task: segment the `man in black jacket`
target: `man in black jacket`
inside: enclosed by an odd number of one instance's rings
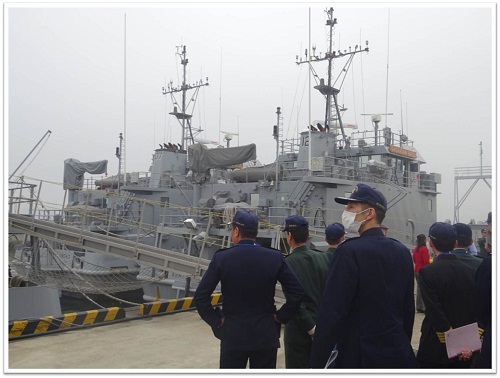
[[[381,224],[387,211],[387,201],[381,192],[360,182],[355,188],[349,198],[337,197],[335,202],[347,205],[341,219],[346,230],[359,233],[359,237],[350,238],[342,243],[335,252],[330,268],[318,312],[316,330],[311,351],[310,368],[324,368],[334,348],[338,352],[334,368],[412,368],[418,366],[411,344],[411,338],[415,313],[414,293],[413,263],[409,250],[399,241],[385,236],[381,228]]]
[[[452,225],[441,222],[436,222],[429,228],[429,239],[430,245],[436,256],[433,263],[421,268],[419,272],[421,294],[426,308],[425,318],[422,323],[421,335],[417,357],[421,368],[469,368],[471,363],[470,357],[459,356],[452,359],[448,358],[445,340],[445,332],[449,330],[464,326],[475,322],[472,309],[470,303],[471,295],[474,285],[475,269],[463,263],[451,252],[457,245],[457,234],[455,229]]]
[[[286,323],[298,312],[304,293],[304,289],[297,277],[285,262],[281,251],[263,247],[255,243],[258,230],[258,219],[256,215],[241,210],[233,217],[231,235],[234,246],[216,252],[195,293],[194,302],[201,318],[211,326],[215,336],[221,340],[220,353],[220,368],[246,368],[247,362],[250,361],[250,368],[276,368],[277,352],[279,345],[280,323]],[[211,295],[220,281],[223,298],[223,308],[213,308],[211,304]],[[278,280],[281,284],[287,301],[277,310],[274,302],[275,288]]]
[[[475,280],[475,285],[472,298],[472,306],[474,310],[476,319],[482,330],[484,330],[481,350],[477,363],[472,367],[477,368],[492,368],[492,254],[492,212],[489,211],[487,221],[488,226],[487,233],[487,237],[485,242],[487,254],[482,263],[477,270]]]

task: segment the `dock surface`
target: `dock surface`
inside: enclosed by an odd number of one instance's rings
[[[135,317],[134,309],[129,309],[126,319],[119,322],[20,339],[8,342],[8,373],[30,373],[64,369],[70,372],[90,372],[90,370],[126,370],[133,373],[145,371],[149,372],[153,369],[160,371],[190,369],[196,370],[219,369],[219,340],[214,337],[210,328],[200,317],[196,310],[186,311],[150,317]],[[412,342],[413,348],[417,349],[420,336],[420,328],[424,315],[416,312]],[[284,369],[283,329],[280,337],[282,346],[278,351],[277,369]]]

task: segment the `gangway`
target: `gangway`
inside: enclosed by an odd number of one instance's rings
[[[9,213],[9,233],[20,233],[85,249],[91,251],[111,255],[170,272],[195,278],[201,278],[208,267],[210,261],[202,258],[186,255],[173,251],[97,233],[83,230],[70,226],[48,221],[36,219],[32,216]],[[276,297],[281,299],[285,298],[279,283],[276,288]]]

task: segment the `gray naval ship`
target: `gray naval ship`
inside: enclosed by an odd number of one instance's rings
[[[344,60],[346,68],[357,55],[368,51],[368,46],[336,52],[332,50],[332,34],[336,21],[332,8],[326,10],[330,41],[329,51],[322,56],[311,54],[305,59],[297,59],[297,65],[307,64],[312,71],[314,63],[328,63],[326,78],[317,78],[317,98],[325,101],[324,119],[304,128],[297,139],[287,140],[283,138],[281,108],[276,108],[276,125],[269,125],[269,137],[276,141],[276,161],[265,166],[256,162],[257,146],[253,144],[236,147],[230,147],[231,134],[226,135],[227,146],[210,148],[192,127],[188,106],[194,102],[201,87],[208,85],[208,78],[191,85],[186,82],[187,58],[186,45],[177,49],[185,78],[180,86],[163,88],[163,95],[181,95],[182,99],[170,114],[176,118],[183,132],[180,143],[164,143],[152,152],[152,164],[146,172],[123,172],[124,139],[120,133],[120,147],[115,148],[121,170],[116,176],[97,179],[84,179],[84,173],[100,174],[106,171],[107,160],[84,164],[73,158],[65,161],[64,180],[67,201],[64,210],[55,221],[62,224],[77,223],[88,231],[131,241],[192,258],[210,260],[217,250],[231,245],[228,223],[238,209],[254,212],[261,219],[257,240],[259,244],[279,249],[287,255],[288,249],[282,230],[286,216],[299,214],[308,219],[311,232],[310,247],[325,251],[324,230],[327,224],[340,220],[343,207],[334,201],[335,197],[349,195],[356,184],[362,182],[379,189],[388,200],[388,210],[384,222],[389,228],[389,236],[410,247],[414,245],[417,234],[425,233],[436,218],[438,187],[440,174],[428,173],[424,170],[424,160],[407,136],[380,125],[383,114],[372,114],[373,130],[345,132],[350,126],[343,123],[342,116],[346,109],[337,101],[340,90],[331,83],[344,81],[333,78],[334,62]],[[113,264],[134,269],[134,278],[143,282],[156,278],[155,282],[144,286],[144,301],[188,295],[196,288],[196,278],[192,281],[173,269],[166,271],[157,269],[142,271],[128,259],[121,264],[113,260]],[[340,75],[347,75],[347,69],[342,69]],[[86,252],[84,247],[78,253]]]
[[[388,199],[388,212],[384,222],[390,229],[390,236],[411,247],[417,234],[426,233],[430,225],[436,221],[437,196],[440,174],[423,171],[424,160],[407,136],[380,125],[382,115],[372,114],[373,130],[346,134],[347,127],[342,123],[342,116],[346,109],[338,101],[339,88],[333,87],[332,82],[343,82],[333,77],[333,63],[338,60],[348,61],[343,66],[348,67],[356,55],[368,51],[368,46],[335,52],[330,39],[330,49],[323,57],[312,54],[306,59],[297,60],[297,64],[307,64],[313,70],[313,63],[326,62],[328,66],[326,78],[319,78],[315,88],[325,100],[325,118],[303,129],[299,139],[283,140],[281,109],[276,109],[276,124],[269,127],[269,137],[276,140],[276,161],[272,164],[256,166],[256,144],[230,148],[231,134],[226,135],[227,146],[223,148],[211,148],[197,139],[186,104],[187,95],[191,90],[195,99],[200,87],[209,84],[201,80],[194,85],[185,82],[187,63],[186,46],[182,46],[178,52],[184,72],[184,80],[180,86],[163,88],[163,95],[182,94],[182,102],[170,114],[176,117],[182,130],[182,139],[179,144],[164,143],[152,153],[152,164],[147,172],[121,173],[117,176],[95,181],[92,190],[72,189],[72,179],[68,176],[69,204],[76,206],[89,205],[106,210],[108,216],[103,229],[111,227],[118,236],[136,239],[143,243],[184,254],[210,259],[218,248],[230,246],[230,235],[227,224],[238,209],[242,208],[257,214],[260,220],[258,243],[282,250],[286,254],[288,250],[281,231],[286,216],[300,214],[307,218],[312,229],[311,246],[321,250],[326,248],[323,230],[327,224],[340,220],[343,208],[334,201],[335,197],[348,195],[357,182],[364,182],[380,190]],[[331,7],[327,12],[327,27],[331,35],[336,23]],[[348,70],[342,70],[341,75],[346,75]],[[120,157],[121,146],[116,153]]]

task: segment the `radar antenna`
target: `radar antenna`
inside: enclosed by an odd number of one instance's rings
[[[224,139],[225,139],[227,144],[226,147],[229,148],[230,142],[233,138],[233,136],[239,136],[239,134],[237,133],[225,131],[220,131],[223,135],[224,133]]]
[[[362,116],[371,116],[371,120],[373,124],[373,126],[375,130],[375,145],[378,145],[378,134],[379,124],[381,121],[381,116],[384,115],[384,116],[393,115],[393,113],[361,113]]]

